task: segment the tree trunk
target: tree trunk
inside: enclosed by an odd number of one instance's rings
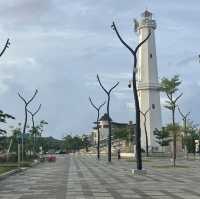
[[[97,158],[99,161],[100,157],[100,138],[99,125],[99,114],[98,112],[97,123],[97,131],[98,135],[96,136],[98,136],[97,145]]]
[[[173,166],[176,167],[176,134],[175,129],[173,129],[174,133],[173,131]],[[172,112],[172,117],[173,127],[175,127],[175,110],[173,107]]]
[[[199,140],[199,150],[198,148],[199,152],[199,157],[200,155],[200,137]]]
[[[27,106],[25,106],[25,117],[23,129],[22,138],[22,139],[21,143],[22,141],[21,146],[22,152],[21,150],[22,155],[21,156],[22,163],[23,165],[24,157],[24,151],[25,153],[24,148],[24,136],[26,132],[27,120]]]
[[[108,162],[111,162],[111,124],[109,112],[110,98],[110,96],[108,96],[107,110],[108,122],[109,129],[108,136]]]
[[[144,127],[145,131],[146,143],[146,156],[148,157],[149,156],[148,149],[149,148],[148,145],[148,138],[146,126],[146,120],[145,118]]]
[[[184,146],[185,156],[188,161],[188,152],[186,143],[184,143]],[[186,127],[186,118],[184,118],[184,136],[186,137],[187,136]]]
[[[140,119],[140,110],[138,96],[136,82],[136,77],[135,70],[137,66],[137,57],[135,54],[134,60],[135,60],[134,64],[133,73],[133,90],[135,105],[136,121],[136,132],[135,136],[136,140],[136,152],[137,164],[137,168],[138,170],[142,170],[142,162],[141,145],[141,136]]]

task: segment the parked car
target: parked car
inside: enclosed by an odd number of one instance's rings
[[[47,159],[49,163],[50,162],[55,162],[56,160],[56,156],[54,155],[49,155]]]

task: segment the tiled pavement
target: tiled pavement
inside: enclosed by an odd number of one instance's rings
[[[189,165],[189,168],[154,169],[152,165],[170,164],[165,160],[156,160],[144,163],[148,171],[147,175],[141,176],[133,176],[131,173],[131,169],[135,167],[135,163],[122,160],[118,161],[114,159],[110,165],[105,158],[98,162],[94,156],[67,155],[69,156],[59,156],[56,163],[47,163],[41,164],[22,173],[10,177],[0,182],[0,199],[81,199],[83,198],[88,199],[93,198],[102,199],[104,198],[109,199],[113,198],[120,199],[185,199],[200,199],[200,161],[179,161],[179,164]]]

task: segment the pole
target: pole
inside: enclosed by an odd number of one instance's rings
[[[20,142],[18,140],[18,167],[20,167]]]
[[[134,54],[134,60],[133,75],[132,73],[133,77],[133,92],[135,104],[136,123],[136,131],[135,135],[136,139],[136,152],[137,166],[137,170],[142,170],[142,161],[141,144],[141,136],[140,119],[140,111],[138,95],[137,91],[136,80],[136,74],[137,60],[137,56],[138,55]]]
[[[100,137],[99,124],[99,120],[98,118],[97,121],[97,131],[98,135],[96,136],[98,136],[97,145],[97,158],[99,161],[100,157]],[[98,113],[98,117],[99,119],[99,114]]]
[[[108,124],[109,129],[108,138],[108,162],[111,162],[111,157],[112,159],[111,154],[111,146],[112,148],[111,143],[111,124],[109,110],[110,100],[110,96],[108,96],[107,109]]]
[[[22,166],[23,164],[24,156],[23,151],[24,153],[24,134],[22,132],[22,134],[21,137],[22,135],[21,140],[21,154]],[[20,150],[19,149],[19,151],[20,151]]]

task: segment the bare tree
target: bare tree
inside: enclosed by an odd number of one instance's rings
[[[107,110],[108,124],[109,128],[108,139],[108,161],[111,162],[111,127],[110,112],[110,95],[113,89],[115,89],[119,84],[119,82],[118,82],[112,87],[108,90],[105,89],[105,88],[102,84],[98,75],[97,73],[97,79],[101,87],[107,95]]]
[[[190,114],[190,112],[189,112],[185,114],[181,111],[179,106],[178,105],[178,110],[182,118],[183,122],[184,136],[187,136],[187,119]],[[188,153],[187,146],[188,145],[184,144],[185,154],[185,155],[188,160]]]
[[[148,137],[146,124],[147,120],[147,114],[150,110],[150,108],[149,108],[144,112],[143,113],[140,109],[140,112],[143,116],[144,118],[144,122],[143,122],[145,134],[146,142],[146,155],[148,158],[149,154],[148,148],[149,150],[148,141]]]
[[[0,57],[4,54],[7,48],[9,48],[10,42],[9,38],[8,38],[5,45],[4,46],[4,47],[0,53]]]
[[[33,150],[34,156],[36,151],[36,149],[35,151],[36,143],[36,138],[37,130],[35,126],[35,120],[34,119],[36,118],[34,118],[36,114],[40,111],[41,107],[41,103],[38,108],[35,112],[31,112],[28,108],[27,110],[30,115],[31,115],[32,123],[32,127],[33,141]]]
[[[22,162],[23,164],[24,156],[24,136],[26,132],[27,123],[28,109],[27,111],[28,106],[31,102],[36,96],[38,92],[37,88],[35,91],[35,92],[32,97],[28,100],[26,100],[19,92],[18,94],[19,98],[23,100],[21,101],[23,101],[25,106],[24,107],[25,113],[24,111],[25,117],[23,129],[22,136],[22,144],[21,142],[22,146]]]
[[[94,109],[96,109],[97,113],[96,126],[97,124],[97,137],[98,135],[97,144],[97,158],[99,161],[100,157],[100,136],[99,127],[99,123],[100,109],[105,105],[106,101],[105,101],[100,105],[97,107],[93,102],[91,98],[89,97],[90,104],[91,104]]]
[[[138,170],[142,170],[142,163],[141,146],[141,136],[140,119],[140,111],[138,95],[137,91],[136,78],[137,57],[137,53],[139,49],[149,38],[151,34],[151,32],[149,32],[149,33],[145,39],[140,43],[138,44],[134,50],[124,41],[118,31],[116,26],[114,22],[113,22],[111,26],[112,29],[114,30],[122,44],[130,51],[134,59],[133,72],[132,71],[133,88],[134,100],[135,104],[136,122],[136,152],[137,164],[137,168]]]

